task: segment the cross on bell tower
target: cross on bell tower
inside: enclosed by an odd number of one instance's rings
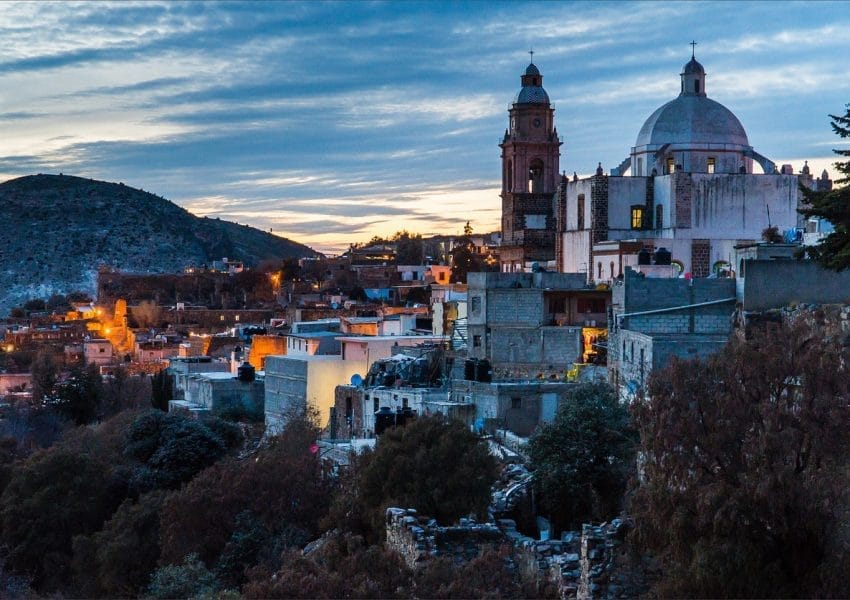
[[[543,77],[533,61],[534,50],[528,50],[532,61],[521,76],[521,87],[509,109],[509,126],[500,145],[503,171],[502,192],[502,248],[499,255],[507,271],[522,270],[529,261],[549,261],[555,259],[555,215],[553,206],[559,175],[560,141],[554,123],[554,109],[542,84]]]

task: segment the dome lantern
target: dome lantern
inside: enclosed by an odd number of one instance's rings
[[[691,42],[692,48],[692,57],[690,61],[684,65],[681,75],[681,95],[687,95],[706,96],[705,87],[705,71],[703,67],[695,58],[694,53],[696,42]]]

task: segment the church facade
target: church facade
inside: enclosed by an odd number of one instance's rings
[[[554,123],[554,109],[542,84],[542,75],[532,62],[521,77],[522,87],[515,97],[509,111],[509,125],[500,144],[502,163],[502,245],[499,252],[503,271],[524,271],[524,266],[533,262],[547,264],[555,259],[555,233],[557,228],[554,199],[560,179],[559,171],[560,141]]]
[[[753,148],[739,119],[725,107],[707,96],[705,68],[693,56],[681,71],[680,95],[657,109],[645,121],[627,158],[607,175],[600,165],[595,175],[584,179],[561,175],[551,202],[554,220],[550,268],[563,272],[585,272],[588,282],[606,283],[622,275],[627,266],[636,266],[662,247],[660,255],[670,257],[675,274],[695,277],[734,274],[734,246],[761,240],[765,228],[776,227],[783,236],[797,239],[804,225],[797,211],[803,201],[797,182],[821,190],[832,186],[825,171],[820,179],[813,179],[807,166],[797,175],[788,164],[777,170],[776,165]],[[516,254],[502,261],[502,271],[529,269],[529,260],[521,264]],[[503,191],[503,232],[508,217]],[[515,102],[511,111],[512,122],[518,106]],[[503,142],[503,165],[507,165]],[[540,260],[549,255],[538,251]],[[753,172],[756,164],[761,172]]]

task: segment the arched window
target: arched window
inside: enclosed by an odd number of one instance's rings
[[[529,179],[528,184],[528,190],[532,193],[543,193],[543,181],[544,169],[543,162],[539,159],[534,159],[529,166],[529,171],[528,175]]]
[[[694,89],[695,93],[699,94],[700,92],[700,83],[698,79],[694,81]]]
[[[598,262],[597,266],[598,276],[597,278],[598,280],[602,280],[602,263],[600,262]]]
[[[677,260],[673,260],[672,259],[671,264],[675,271],[676,271],[677,277],[682,275],[684,271],[684,265],[681,261]]]
[[[612,260],[610,263],[610,278],[612,281],[615,277],[615,271],[614,273],[615,264]]]
[[[513,191],[512,174],[512,161],[508,159],[507,163],[506,182],[506,189],[509,193]]]
[[[712,267],[712,272],[715,276],[720,277],[728,277],[731,270],[731,266],[729,262],[720,260],[714,263]]]

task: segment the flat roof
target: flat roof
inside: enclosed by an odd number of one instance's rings
[[[361,342],[368,343],[372,341],[413,340],[432,341],[447,341],[450,339],[446,336],[430,335],[381,335],[377,336],[342,336],[338,339],[343,342]]]

